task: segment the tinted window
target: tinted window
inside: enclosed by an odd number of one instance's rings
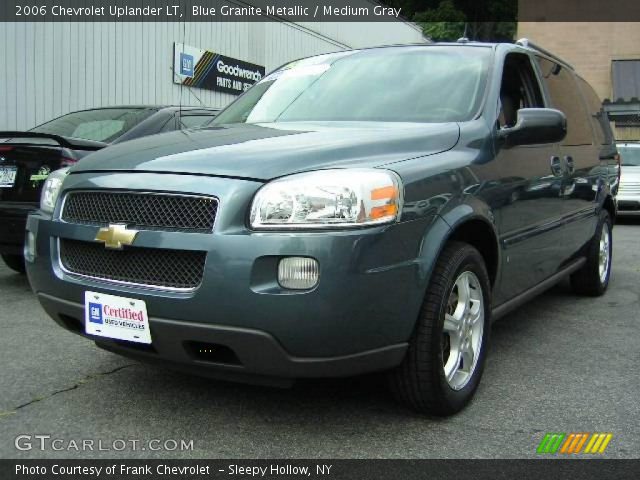
[[[616,146],[621,157],[621,166],[640,166],[640,145],[631,146],[620,145]]]
[[[111,142],[129,130],[155,112],[150,109],[130,109],[109,108],[103,109],[90,110],[71,113],[60,117],[32,129],[31,131],[105,142]]]
[[[215,124],[244,122],[249,123],[307,121],[379,121],[434,122],[463,121],[471,119],[478,109],[483,96],[491,49],[480,47],[455,47],[434,46],[428,47],[385,48],[325,55],[294,62],[265,77],[213,120]]]
[[[594,90],[586,81],[579,77],[576,78],[583,94],[594,131],[596,135],[596,141],[600,144],[609,144],[613,142],[613,137],[607,114],[604,110],[600,99]]]
[[[516,124],[517,118],[517,110],[524,108],[537,108],[544,107],[537,78],[533,70],[529,56],[517,53],[512,53],[507,55],[504,62],[500,93],[500,111],[498,121],[499,127],[512,127]]]
[[[561,111],[567,116],[567,135],[563,141],[562,145],[576,145],[593,144],[590,120],[573,74],[570,70],[556,63],[541,57],[537,57],[544,80],[551,98],[552,107]]]

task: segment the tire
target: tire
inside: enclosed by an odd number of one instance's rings
[[[611,273],[612,251],[612,223],[609,213],[603,209],[599,215],[599,219],[594,236],[590,241],[586,248],[586,264],[579,270],[570,276],[571,284],[573,291],[581,295],[594,296],[599,296],[604,294],[608,287]],[[604,261],[604,265],[600,264]]]
[[[440,416],[451,415],[463,409],[471,400],[482,376],[490,334],[490,323],[491,287],[484,260],[478,251],[468,244],[456,241],[449,243],[441,254],[435,266],[407,353],[400,366],[390,373],[390,386],[395,396],[401,403],[418,412]],[[469,351],[459,357],[454,353],[465,349],[454,347],[465,345],[466,340],[470,340],[475,352],[469,357]],[[465,280],[470,287],[466,298],[470,301],[466,302],[460,293],[460,286],[464,287]],[[460,320],[472,317],[477,318],[473,325]],[[467,358],[474,358],[470,361],[464,362]],[[450,374],[448,379],[445,372]]]
[[[5,254],[1,254],[2,258],[4,262],[8,267],[16,272],[21,273],[25,273],[26,269],[25,268],[24,258],[22,255],[18,255],[12,254],[13,255]]]

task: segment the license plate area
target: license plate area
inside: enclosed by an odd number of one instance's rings
[[[146,344],[151,344],[151,336],[146,306],[143,300],[105,294],[96,292],[85,291],[85,333],[91,335]]]
[[[14,186],[17,173],[17,167],[13,166],[0,166],[0,188],[10,188]]]

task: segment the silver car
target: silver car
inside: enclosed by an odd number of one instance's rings
[[[616,146],[621,157],[621,174],[619,190],[617,195],[618,203],[618,214],[636,213],[640,214],[640,143],[621,143]]]

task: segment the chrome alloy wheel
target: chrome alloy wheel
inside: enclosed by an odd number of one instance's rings
[[[482,289],[478,278],[473,272],[465,271],[458,276],[450,293],[446,310],[443,331],[442,347],[444,374],[448,384],[453,390],[460,390],[465,387],[472,377],[478,361],[482,347],[484,323],[484,301]]]
[[[605,284],[609,270],[609,266],[611,258],[610,251],[610,230],[606,222],[603,224],[601,236],[599,244],[599,276],[601,284]]]

